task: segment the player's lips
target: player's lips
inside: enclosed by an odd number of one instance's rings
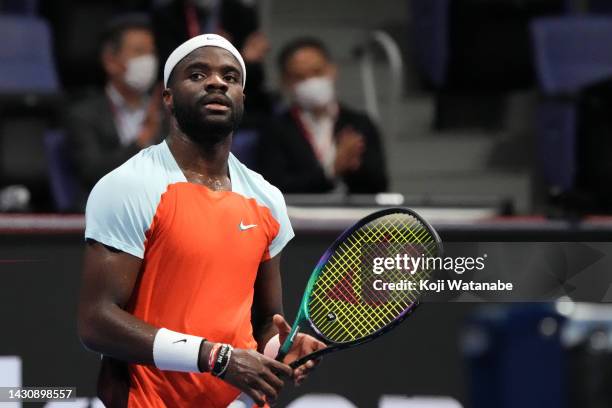
[[[230,108],[228,106],[217,103],[209,103],[204,105],[208,110],[219,111],[228,111]]]
[[[217,95],[213,94],[211,95],[207,95],[202,98],[201,102],[206,109],[212,111],[219,111],[223,112],[227,111],[231,109],[231,101],[226,97],[222,95],[217,94]]]

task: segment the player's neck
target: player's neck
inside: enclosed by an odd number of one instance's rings
[[[166,141],[178,165],[184,172],[188,172],[210,177],[223,177],[228,175],[228,160],[232,139],[232,132],[217,143],[206,144],[196,142],[177,129],[172,129],[169,136]]]

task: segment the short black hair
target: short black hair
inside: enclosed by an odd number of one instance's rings
[[[293,40],[286,44],[279,53],[277,62],[279,70],[285,74],[288,61],[296,52],[304,48],[313,48],[319,51],[328,61],[332,60],[330,52],[323,42],[317,38],[313,37],[301,37]]]
[[[152,26],[151,21],[148,15],[143,13],[129,13],[127,14],[123,14],[113,17],[106,25],[101,38],[101,48],[110,47],[113,52],[116,52],[121,46],[124,33],[129,30],[138,29],[150,31],[152,32]]]

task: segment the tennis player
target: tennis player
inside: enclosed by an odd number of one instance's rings
[[[232,134],[242,118],[246,72],[242,56],[228,41],[218,35],[206,34],[190,39],[174,50],[165,63],[163,101],[172,114],[172,129],[164,142],[143,150],[100,180],[89,195],[86,211],[86,249],[78,320],[80,338],[87,348],[103,355],[97,393],[107,407],[226,407],[243,391],[259,405],[276,398],[287,377],[301,383],[314,365],[311,361],[293,371],[286,363],[325,346],[312,337],[301,334],[284,363],[274,361],[274,356],[290,329],[282,315],[281,283],[279,262],[282,249],[294,235],[281,192],[238,161],[230,152]]]

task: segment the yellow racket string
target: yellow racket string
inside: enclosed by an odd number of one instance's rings
[[[374,275],[372,261],[374,257],[388,258],[406,254],[412,257],[434,257],[438,255],[438,244],[431,232],[417,219],[406,213],[394,213],[377,219],[356,230],[341,244],[323,267],[320,275],[313,288],[308,305],[310,318],[317,329],[329,340],[339,343],[354,341],[374,333],[390,323],[415,302],[419,294],[418,282],[431,274],[432,270],[427,268],[425,262],[413,273],[400,269],[385,270],[381,275]],[[372,286],[374,279],[381,279],[385,282],[415,281],[416,290],[375,290]]]

